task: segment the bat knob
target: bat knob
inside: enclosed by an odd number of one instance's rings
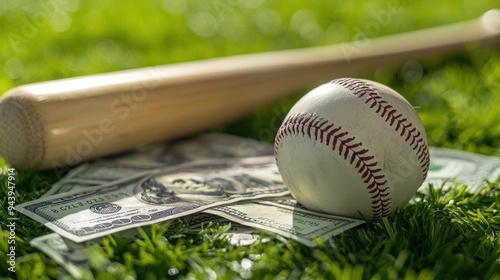
[[[14,166],[24,170],[34,170],[42,162],[44,155],[43,126],[39,115],[31,100],[17,96],[15,92],[9,92],[0,102],[0,131],[2,135],[0,139],[0,154],[6,161]]]

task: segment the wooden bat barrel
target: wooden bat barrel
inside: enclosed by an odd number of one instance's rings
[[[407,33],[330,46],[255,54],[213,59],[51,81],[19,86],[6,93],[0,103],[0,153],[6,161],[18,168],[26,170],[37,170],[75,164],[81,161],[128,150],[140,144],[158,142],[197,132],[241,117],[256,109],[273,103],[287,95],[342,76],[348,76],[383,65],[400,63],[414,59],[462,50],[472,43],[490,44],[499,42],[500,35],[500,10],[491,10],[476,20]]]

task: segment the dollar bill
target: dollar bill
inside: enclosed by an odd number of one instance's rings
[[[148,172],[154,169],[164,167],[161,165],[153,166],[146,164],[138,164],[124,163],[109,161],[97,161],[95,162],[83,164],[70,171],[59,183],[77,183],[81,182],[90,186],[100,185],[115,181],[132,177],[144,173]],[[53,194],[53,190],[49,190],[48,194]],[[57,194],[63,191],[57,190]]]
[[[190,228],[195,229],[200,229],[205,227],[211,224],[220,225],[225,225],[230,224],[230,227],[228,231],[221,235],[221,237],[226,239],[231,245],[236,246],[249,246],[253,244],[258,241],[264,243],[269,241],[270,239],[265,237],[261,237],[261,233],[259,231],[252,227],[244,225],[238,223],[213,214],[201,212],[187,217],[183,218],[183,220]]]
[[[86,245],[72,243],[66,239],[55,233],[49,234],[35,238],[30,241],[30,245],[40,250],[54,260],[70,274],[74,279],[83,279],[84,275],[84,269],[89,268],[88,259],[88,252],[86,252]]]
[[[16,210],[42,223],[60,235],[76,242],[82,242],[123,230],[189,215],[209,208],[242,200],[281,196],[288,194],[288,189],[284,186],[273,157],[259,157],[230,160],[208,161],[178,165],[168,168],[156,170],[127,179],[81,191],[65,193],[39,199],[18,205]]]
[[[489,156],[449,149],[442,148],[430,147],[430,153],[431,159],[427,179],[421,188],[426,188],[429,183],[431,183],[438,187],[443,186],[445,189],[454,183],[457,182],[467,185],[470,192],[478,192],[488,181],[493,182],[500,177],[500,157]]]
[[[74,190],[78,185],[78,189],[97,186],[121,179],[132,177],[159,167],[173,165],[184,162],[194,161],[198,159],[242,157],[249,155],[271,155],[273,145],[239,137],[221,134],[206,134],[171,144],[138,151],[134,153],[106,160],[102,160],[82,165],[76,168],[55,185],[43,196],[47,196]],[[476,192],[489,181],[493,181],[500,177],[500,158],[482,155],[444,148],[430,147],[431,162],[426,182],[420,187],[424,192],[429,183],[438,186],[450,187],[454,182],[460,182],[469,186],[469,191]],[[197,155],[196,151],[204,151]],[[207,145],[204,149],[199,147]]]
[[[134,152],[118,156],[111,157],[80,165],[69,172],[58,184],[54,184],[50,190],[43,195],[46,196],[71,191],[71,186],[79,185],[81,187],[86,186],[91,187],[122,179],[129,178],[156,168],[164,167],[206,159],[207,160],[219,158],[241,158],[273,155],[273,147],[271,144],[231,135],[214,133],[208,133],[158,145],[140,148]],[[77,184],[83,182],[86,184]]]
[[[154,165],[158,164],[163,165],[173,165],[203,159],[226,158],[233,158],[256,157],[260,156],[273,155],[273,147],[271,144],[233,135],[217,133],[206,133],[150,147],[145,147],[135,152],[108,159],[118,163],[124,163],[137,164],[137,163]]]
[[[76,243],[63,237],[56,233],[52,233],[35,238],[30,241],[30,245],[37,248],[55,261],[74,279],[86,279],[86,272],[90,267],[89,261],[91,246],[99,241],[89,241],[82,243]],[[196,213],[181,220],[191,229],[199,230],[210,225],[230,225],[229,229],[220,236],[234,246],[248,246],[258,242],[268,242],[270,238],[262,238],[260,233],[254,228],[239,224],[211,214],[203,213]],[[130,240],[139,236],[138,231],[130,230],[125,233],[121,232],[123,240]],[[142,229],[146,232],[150,231],[149,226]],[[110,265],[108,262],[101,265]]]
[[[64,193],[74,191],[79,191],[103,185],[105,183],[103,182],[91,182],[71,181],[62,180],[52,185],[51,189],[42,196],[42,197],[46,197],[55,194]]]
[[[364,223],[364,221],[324,214],[311,211],[297,205],[296,201],[290,198],[273,200],[245,201],[232,204],[214,207],[206,210],[203,212],[220,216],[235,222],[251,227],[261,229],[278,234],[308,246],[312,247],[316,246],[315,238],[325,238],[325,239]]]

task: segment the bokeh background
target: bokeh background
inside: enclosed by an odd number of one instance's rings
[[[27,83],[91,74],[240,54],[316,46],[346,42],[365,36],[369,38],[409,31],[477,18],[489,9],[500,7],[498,1],[476,0],[450,1],[298,1],[226,0],[190,1],[184,0],[109,1],[49,0],[36,1],[1,0],[0,5],[0,59],[1,65],[0,92],[4,92],[15,86]],[[395,88],[417,108],[427,130],[430,144],[489,154],[500,154],[500,108],[500,64],[498,48],[478,49],[472,44],[467,52],[450,56],[435,57],[376,69],[358,74],[362,77],[375,80]],[[308,90],[304,89],[287,100],[223,127],[214,128],[222,131],[271,142],[277,128],[275,123],[281,119],[296,99]]]
[[[350,1],[330,0],[188,0],[108,0],[0,0],[0,94],[22,84],[77,76],[241,54],[319,46],[352,41],[361,36],[370,38],[410,31],[478,18],[489,9],[500,8],[499,0]],[[90,258],[95,279],[151,279],[165,277],[165,269],[174,264],[179,275],[191,279],[233,279],[250,275],[257,279],[277,275],[277,279],[317,279],[327,274],[346,278],[369,278],[374,275],[381,279],[455,279],[500,275],[498,262],[499,254],[498,183],[492,184],[480,195],[467,193],[464,185],[446,193],[430,188],[428,194],[420,194],[419,201],[380,221],[343,233],[314,250],[283,239],[273,238],[273,242],[247,247],[230,247],[220,237],[226,226],[195,231],[168,223],[152,226],[152,232],[127,243],[118,235],[107,237],[92,247],[95,252]],[[374,80],[394,88],[415,106],[424,124],[430,145],[459,149],[483,154],[500,156],[500,45],[483,49],[472,43],[465,52],[406,62],[359,73],[358,77]],[[54,261],[28,244],[30,239],[50,232],[42,225],[21,215],[17,232],[18,274],[8,276],[20,279],[53,279],[61,270]],[[304,89],[277,103],[236,121],[211,129],[265,141],[272,142],[279,125],[294,102],[310,89]],[[17,204],[38,198],[62,175],[49,171],[34,173],[17,171]],[[8,231],[0,225],[0,253],[6,256]],[[241,274],[239,263],[244,258],[254,261],[251,273]],[[6,197],[0,195],[0,207],[6,210]],[[6,261],[0,264],[0,279],[6,269]],[[6,186],[7,178],[2,174],[0,183]],[[0,157],[2,170],[7,166]]]

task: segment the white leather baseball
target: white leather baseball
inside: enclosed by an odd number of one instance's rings
[[[372,81],[348,78],[342,78],[320,86],[307,94],[294,105],[286,117],[277,134],[275,141],[275,154],[279,170],[287,187],[294,198],[305,207],[316,211],[355,218],[378,219],[407,204],[426,178],[429,165],[429,154],[424,126],[413,107],[400,95],[389,87]]]

